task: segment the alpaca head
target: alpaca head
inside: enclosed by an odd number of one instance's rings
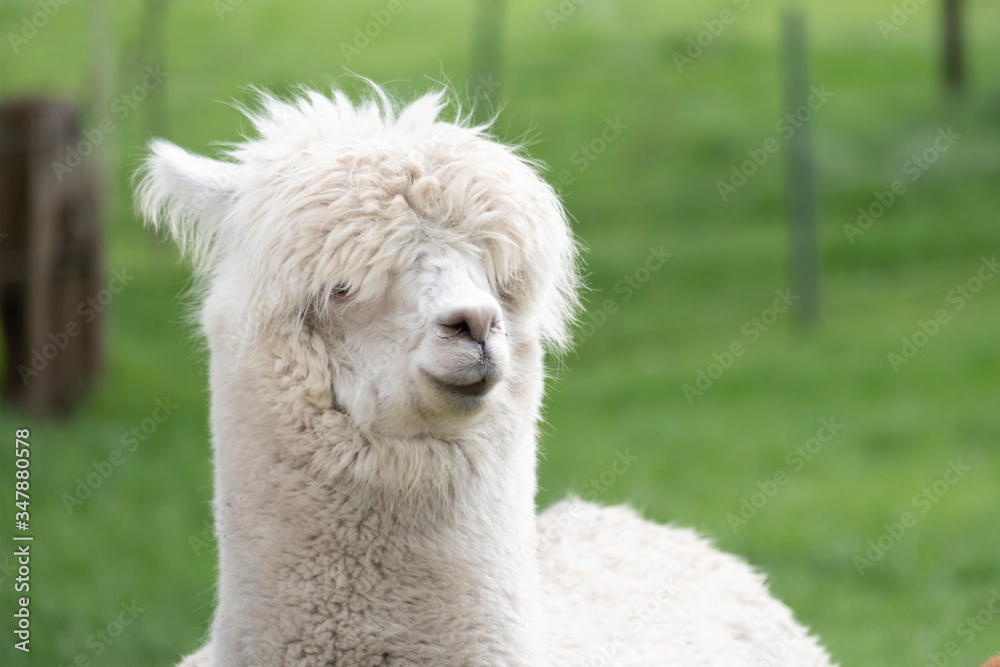
[[[558,348],[568,345],[567,323],[576,305],[575,246],[556,194],[515,150],[490,140],[485,129],[441,121],[442,94],[428,95],[397,111],[380,90],[375,101],[356,106],[338,92],[331,98],[309,92],[292,102],[262,94],[259,111],[247,112],[257,136],[230,147],[221,161],[190,154],[178,147],[158,140],[152,144],[138,192],[139,210],[157,227],[165,227],[191,258],[207,292],[201,318],[213,354],[226,354],[231,366],[272,378],[297,402],[289,410],[308,422],[328,413],[351,421],[362,432],[396,437],[466,428],[501,403],[537,400],[542,344]],[[539,375],[537,390],[517,384],[525,373]]]

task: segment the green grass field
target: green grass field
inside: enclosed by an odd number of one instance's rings
[[[926,3],[884,39],[877,22],[890,19],[893,2],[807,3],[812,81],[831,95],[812,112],[823,270],[821,323],[808,334],[795,329],[792,315],[770,312],[778,291],[788,289],[783,106],[780,49],[780,2],[774,0],[665,3],[588,0],[550,28],[555,3],[510,2],[496,86],[505,103],[496,131],[509,141],[531,137],[530,154],[548,163],[584,246],[590,291],[576,350],[563,359],[550,386],[541,450],[539,506],[574,492],[638,505],[649,518],[694,526],[769,574],[774,590],[846,665],[977,665],[1000,647],[1000,592],[1000,280],[988,261],[1000,251],[1000,4],[968,2],[970,89],[962,102],[944,100],[938,81],[938,3]],[[115,119],[108,141],[107,265],[135,276],[108,307],[108,369],[99,387],[73,418],[47,421],[2,408],[3,489],[12,489],[14,429],[30,428],[33,547],[31,578],[32,653],[25,655],[11,646],[15,572],[12,491],[4,491],[0,569],[5,628],[0,662],[6,665],[168,665],[200,643],[212,611],[215,554],[208,524],[211,493],[204,351],[184,322],[187,272],[173,248],[145,231],[130,210],[128,180],[146,140],[153,101],[146,100],[122,119],[108,107],[89,114],[84,129]],[[363,90],[347,70],[386,84],[406,98],[448,79],[461,94],[474,96],[472,8],[402,0],[401,11],[356,53],[343,49],[386,3],[171,3],[164,63],[138,61],[140,2],[114,3],[115,95],[129,94],[148,65],[162,65],[167,137],[192,151],[212,151],[211,142],[236,140],[247,124],[226,100],[247,100],[250,83],[286,93],[296,84]],[[9,0],[0,6],[0,94],[42,91],[87,101],[90,5],[71,1],[15,51],[10,39],[41,4]],[[724,202],[717,184],[773,137],[779,148]],[[728,8],[733,21],[680,72],[673,57]],[[908,188],[862,234],[846,230],[898,178]],[[66,505],[82,480],[112,466],[88,496]],[[903,353],[904,339],[926,342],[894,369],[889,355]],[[644,269],[651,247],[672,254],[655,272]],[[638,460],[621,476],[610,468],[619,450]],[[159,400],[176,406],[162,424],[151,421]],[[925,150],[936,160],[915,167]]]

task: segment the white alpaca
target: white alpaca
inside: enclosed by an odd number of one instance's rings
[[[646,523],[629,510],[566,501],[536,518],[536,429],[543,392],[543,346],[565,348],[578,290],[575,245],[556,194],[516,152],[491,140],[484,129],[439,121],[442,95],[428,95],[398,112],[378,89],[379,100],[355,107],[347,98],[309,93],[290,103],[263,94],[259,112],[249,114],[258,136],[230,149],[224,162],[195,156],[165,142],[154,142],[137,195],[141,212],[156,226],[165,227],[192,257],[206,287],[201,322],[210,348],[216,525],[220,555],[218,602],[209,644],[181,664],[189,666],[303,665],[377,666],[560,665],[831,665],[827,656],[749,567],[688,531]]]

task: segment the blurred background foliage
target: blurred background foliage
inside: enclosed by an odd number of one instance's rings
[[[42,93],[80,102],[86,131],[114,119],[97,153],[109,194],[106,207],[107,266],[135,276],[109,306],[109,365],[101,383],[72,417],[46,421],[3,406],[0,431],[11,442],[15,428],[32,429],[33,652],[25,657],[4,640],[4,665],[167,665],[199,644],[211,616],[214,577],[205,352],[185,322],[187,271],[173,247],[144,230],[131,209],[129,180],[153,132],[203,154],[248,129],[230,100],[251,101],[250,84],[289,94],[299,85],[363,94],[364,84],[347,72],[371,78],[407,100],[446,81],[462,99],[501,100],[496,132],[546,163],[584,245],[590,292],[576,350],[561,361],[550,384],[540,462],[540,507],[575,491],[604,503],[632,502],[649,517],[696,527],[768,573],[775,592],[820,636],[843,665],[931,664],[954,641],[948,664],[975,665],[1000,647],[1000,619],[980,613],[1000,586],[998,499],[1000,419],[1000,280],[986,281],[960,311],[947,298],[1000,249],[1000,2],[966,2],[968,81],[962,96],[946,96],[940,78],[940,2],[910,0],[898,30],[885,31],[900,3],[864,0],[801,3],[808,27],[811,81],[832,94],[809,119],[816,161],[822,300],[818,326],[801,332],[787,313],[763,330],[754,323],[788,285],[787,146],[776,126],[784,115],[780,1],[506,2],[501,31],[478,28],[474,3],[174,1],[153,13],[138,0],[109,3],[67,2],[17,51],[10,39],[45,2],[7,0],[0,7],[0,95]],[[959,137],[863,234],[849,239],[848,226],[948,127]],[[717,186],[772,136],[780,147],[724,202]],[[894,370],[889,360],[941,308],[950,318],[911,359]],[[141,85],[149,67],[160,68],[165,80],[123,115],[120,98]],[[10,546],[0,554],[4,610],[13,608]],[[121,462],[87,494],[77,489],[117,451]],[[132,601],[142,612],[116,637],[102,636]],[[718,32],[690,63],[677,60],[710,25]],[[808,442],[829,418],[844,426],[819,447]],[[175,403],[173,414],[149,431],[157,400]],[[684,394],[703,372],[719,375],[702,395]],[[672,255],[653,273],[636,272],[660,248]],[[969,468],[954,484],[936,483],[956,461]],[[896,539],[889,531],[906,511],[917,521]],[[13,447],[3,447],[4,489],[12,477]],[[14,511],[8,502],[1,513],[6,544]],[[624,472],[613,467],[618,451],[636,459]],[[745,353],[724,363],[734,341],[745,345]],[[726,9],[735,18],[720,31],[714,22]],[[629,275],[636,286],[615,290]]]

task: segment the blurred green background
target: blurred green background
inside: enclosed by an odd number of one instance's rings
[[[193,151],[212,152],[212,142],[237,140],[248,125],[228,100],[250,101],[247,86],[365,89],[347,70],[382,83],[406,99],[448,80],[462,99],[492,96],[504,101],[495,130],[503,140],[530,140],[529,154],[548,164],[587,251],[588,315],[549,389],[540,466],[540,507],[576,491],[604,503],[633,502],[649,517],[695,527],[768,573],[774,591],[819,635],[842,665],[976,665],[1000,648],[1000,619],[986,607],[999,589],[1000,279],[984,281],[971,299],[954,297],[1000,248],[1000,2],[981,0],[966,3],[969,86],[960,100],[945,96],[940,77],[940,2],[908,2],[915,12],[885,37],[878,22],[891,20],[894,3],[878,0],[805,3],[812,83],[830,93],[809,119],[816,158],[822,297],[820,322],[801,332],[788,313],[762,328],[778,291],[788,288],[787,145],[777,125],[784,115],[780,2],[773,0],[689,2],[507,2],[498,68],[484,75],[473,3],[403,2],[366,45],[357,35],[388,3],[176,1],[165,10],[162,50],[141,34],[142,2],[114,2],[107,37],[92,38],[94,4],[69,1],[16,54],[10,38],[43,3],[5,0],[0,8],[0,94],[46,93],[79,101],[85,107],[84,130],[115,119],[100,155],[110,193],[105,218],[107,266],[135,276],[109,306],[107,373],[75,416],[48,421],[2,407],[3,489],[12,489],[14,429],[32,429],[32,653],[19,653],[4,630],[3,665],[168,665],[200,644],[212,612],[215,556],[211,531],[205,354],[185,321],[187,270],[172,247],[143,229],[130,207],[129,179],[153,131]],[[161,67],[166,80],[123,118],[94,95],[93,63],[110,56],[113,99],[141,84],[147,66]],[[724,202],[717,186],[773,136],[779,149]],[[949,319],[914,357],[894,370],[888,358],[943,308]],[[845,230],[897,178],[908,188],[861,236]],[[949,127],[958,137],[915,182],[903,170]],[[681,69],[674,59],[727,8],[735,18]],[[124,459],[81,503],[67,506],[66,498],[118,450]],[[159,399],[178,407],[134,448],[127,434],[152,416]],[[4,628],[14,604],[11,546],[0,551]],[[2,540],[11,545],[13,493],[5,492]],[[641,271],[653,247],[672,255],[651,274]],[[701,396],[684,392],[703,372],[718,376]],[[744,349],[726,369],[710,367],[737,341]],[[116,637],[109,636],[125,604],[136,618]],[[620,450],[638,460],[620,476],[610,468]],[[916,520],[900,534],[893,526],[906,511]],[[831,438],[823,419],[842,425]]]

